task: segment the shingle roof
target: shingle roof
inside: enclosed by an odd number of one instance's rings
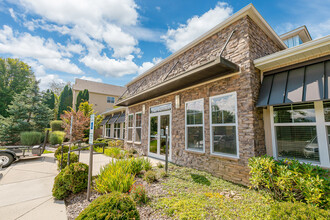
[[[73,90],[77,90],[80,91],[85,89],[89,90],[89,92],[102,94],[118,96],[121,96],[122,94],[126,89],[125,87],[108,84],[97,82],[86,80],[80,79],[76,78],[78,79],[75,79],[75,83],[73,86]]]

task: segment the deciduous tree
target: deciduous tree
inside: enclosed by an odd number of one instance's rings
[[[90,118],[84,115],[85,114],[81,111],[80,110],[76,111],[74,109],[70,108],[70,111],[64,111],[64,114],[61,115],[61,120],[62,120],[64,124],[64,128],[68,138],[70,138],[71,117],[72,116],[73,117],[72,132],[72,141],[81,140],[84,138],[84,131],[88,129],[89,127]]]

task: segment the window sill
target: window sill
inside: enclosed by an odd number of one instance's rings
[[[232,157],[220,155],[212,154],[209,155],[212,157],[226,160],[235,161],[239,161],[239,158]]]
[[[141,145],[141,142],[134,142],[134,144]]]
[[[127,141],[127,143],[133,143],[133,141]]]
[[[205,152],[199,151],[201,152],[197,151],[189,150],[185,149],[184,151],[188,153],[190,153],[200,155],[205,155]]]

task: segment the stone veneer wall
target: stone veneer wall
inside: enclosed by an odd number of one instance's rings
[[[149,107],[170,102],[172,103],[172,162],[180,165],[187,166],[206,171],[230,181],[247,185],[249,176],[248,159],[253,156],[257,156],[265,153],[264,136],[262,117],[262,110],[255,107],[260,85],[260,75],[253,65],[253,59],[272,53],[280,50],[248,16],[238,20],[238,21],[202,42],[186,52],[174,60],[180,60],[185,66],[180,65],[171,73],[172,77],[180,73],[184,69],[186,70],[214,58],[221,50],[225,41],[233,29],[236,28],[235,32],[223,53],[223,57],[239,65],[241,70],[239,74],[198,86],[132,106],[128,108],[128,113],[142,112],[142,105],[145,105],[146,112],[142,116],[142,140],[141,144],[128,143],[125,139],[125,145],[136,149],[142,154],[147,155],[148,147]],[[237,91],[238,122],[239,154],[239,159],[210,155],[210,130],[209,107],[209,97],[228,93]],[[204,98],[204,113],[205,153],[198,153],[185,150],[185,102],[198,99]],[[147,76],[147,83],[143,85],[144,89],[157,83],[157,80],[161,79],[175,61],[170,64],[166,64],[154,72]],[[176,95],[180,95],[180,107],[176,110],[174,101]],[[134,88],[140,84],[141,80],[130,86]]]

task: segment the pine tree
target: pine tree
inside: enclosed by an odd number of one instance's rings
[[[59,120],[64,111],[69,111],[72,106],[72,104],[73,96],[71,87],[68,86],[70,85],[66,85],[63,90],[60,96],[59,101],[58,118]]]
[[[55,106],[55,96],[54,92],[48,89],[47,90],[44,94],[43,100],[44,98],[44,103],[49,109],[54,110]]]
[[[45,104],[42,96],[39,91],[38,82],[33,82],[21,93],[14,96],[14,100],[8,108],[9,117],[6,118],[0,115],[0,124],[2,125],[0,131],[0,139],[2,142],[11,143],[9,144],[15,143],[19,141],[19,134],[24,131],[43,131],[44,128],[46,128],[53,116],[52,112]]]

